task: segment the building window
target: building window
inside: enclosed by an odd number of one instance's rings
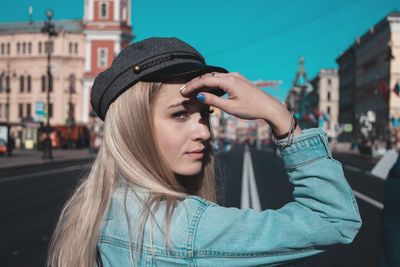
[[[32,104],[28,103],[26,105],[26,115],[28,118],[31,117],[31,105]]]
[[[20,103],[19,104],[18,114],[19,118],[22,118],[23,116],[23,105],[24,104]]]
[[[42,52],[42,42],[39,42],[38,47],[38,53],[41,54]]]
[[[106,3],[101,3],[100,10],[100,18],[104,18],[103,19],[108,17],[108,8]]]
[[[3,107],[1,103],[0,104],[0,119],[2,116],[2,111]]]
[[[10,77],[8,76],[6,76],[6,84],[5,91],[11,92],[10,81]]]
[[[327,112],[329,116],[331,111],[331,110],[329,105],[327,108]]]
[[[18,41],[17,46],[17,54],[21,53],[20,52],[20,44]]]
[[[3,42],[1,45],[1,55],[4,55],[5,54],[4,47],[5,49],[5,45]]]
[[[8,102],[7,104],[6,102],[5,107],[5,117],[8,118],[9,118],[10,108],[8,107],[10,107]]]
[[[75,93],[76,91],[76,86],[75,88],[76,82],[76,76],[74,74],[70,74],[69,79],[69,93]]]
[[[327,92],[327,100],[330,101],[331,99],[331,92]]]
[[[26,52],[26,44],[27,43],[23,42],[22,47],[22,53],[25,54]]]
[[[32,80],[30,75],[28,75],[27,78],[27,92],[29,92],[30,94],[31,90],[31,86]]]
[[[20,76],[20,92],[23,93],[24,91],[24,77],[22,76]]]
[[[10,55],[10,43],[8,43],[7,46],[7,54]]]
[[[48,114],[49,118],[52,118],[53,116],[53,104],[51,103],[49,103],[48,110]]]
[[[78,54],[78,43],[75,43],[74,47],[75,49],[75,54]]]
[[[28,54],[31,54],[32,52],[32,44],[30,41],[28,44]]]
[[[47,85],[46,80],[46,76],[44,75],[42,75],[41,80],[41,90],[42,92],[46,92],[46,87],[47,89],[46,83]]]
[[[127,20],[127,8],[125,5],[122,9],[122,20],[125,21]]]
[[[331,79],[327,79],[327,82],[328,86],[331,86],[332,83]]]
[[[105,48],[99,48],[98,51],[98,67],[104,68],[105,66],[106,68],[108,64],[107,60],[108,52],[107,54],[107,49]]]
[[[0,93],[4,92],[3,91],[4,86],[2,85],[4,85],[3,82],[3,76],[0,76]]]
[[[69,46],[69,54],[72,54],[73,46],[73,45],[70,41]]]
[[[46,41],[45,44],[45,53],[49,53],[49,50],[51,54],[52,53],[54,52],[54,45],[53,41]]]

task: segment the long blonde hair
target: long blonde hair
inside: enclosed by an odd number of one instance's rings
[[[216,201],[214,169],[214,160],[211,149],[206,163],[201,173],[197,176],[199,186],[194,192],[190,192],[168,168],[155,141],[154,126],[152,116],[153,105],[162,86],[160,83],[153,83],[139,82],[127,90],[110,105],[104,124],[104,135],[102,144],[88,176],[82,181],[63,208],[49,247],[48,266],[95,266],[96,249],[101,223],[109,205],[113,192],[121,181],[121,176],[127,185],[137,186],[147,189],[151,194],[146,200],[141,213],[136,242],[137,253],[139,253],[143,236],[144,226],[149,214],[153,214],[163,199],[166,204],[165,222],[163,226],[164,240],[168,240],[165,246],[169,246],[169,227],[174,208],[178,202],[184,199],[189,194],[194,194],[211,201]],[[139,265],[141,255],[134,255]],[[132,265],[133,256],[130,254]]]

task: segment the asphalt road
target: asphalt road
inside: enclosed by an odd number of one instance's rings
[[[87,162],[75,161],[70,163],[56,164],[50,167],[47,164],[44,170],[43,167],[37,166],[22,169],[14,168],[0,171],[0,212],[1,216],[0,231],[0,250],[1,266],[16,266],[27,267],[44,266],[44,262],[47,252],[48,242],[64,202],[72,191],[79,177],[87,167]]]
[[[344,246],[335,246],[323,253],[285,266],[297,267],[375,267],[377,259],[377,248],[378,244],[381,209],[360,198],[356,197],[363,221],[363,225],[358,235],[352,244]],[[258,191],[262,209],[277,209],[281,207],[292,200],[291,194],[292,187],[287,180],[287,176],[284,169],[280,158],[270,149],[266,149],[259,151],[251,148],[251,153]],[[342,163],[345,175],[353,190],[357,192],[361,197],[365,196],[381,203],[383,202],[384,185],[384,181],[369,174],[369,172],[377,161],[365,158],[343,154],[337,154],[333,156]],[[224,153],[220,155],[222,162],[226,163],[224,171],[229,180],[224,179],[225,187],[225,192],[224,205],[234,207],[240,207],[240,197],[241,179],[240,175],[242,171],[241,159],[243,154],[243,147],[234,149],[229,153]]]
[[[0,212],[1,216],[0,235],[0,248],[1,266],[28,266],[32,267],[44,265],[49,239],[62,206],[65,201],[74,188],[79,179],[90,166],[90,162],[82,161],[19,169],[15,168],[0,171]],[[286,266],[307,267],[319,266],[330,267],[353,267],[358,266],[363,267],[376,266],[377,248],[381,209],[367,201],[357,198],[364,225],[352,245],[334,247],[324,253]],[[287,177],[280,158],[270,149],[259,150],[251,149],[252,163],[262,209],[276,209],[281,207],[291,200],[292,186],[287,182]],[[241,191],[243,152],[243,147],[237,147],[227,153],[221,153],[217,156],[219,164],[217,168],[219,200],[220,204],[231,207],[240,207],[241,199]],[[334,156],[342,162],[348,180],[353,189],[361,194],[381,203],[383,198],[383,180],[379,179],[368,174],[375,162],[364,158],[338,154]]]

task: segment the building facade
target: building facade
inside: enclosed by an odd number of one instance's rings
[[[131,0],[89,0],[85,2],[84,24],[85,46],[85,62],[83,80],[83,97],[82,101],[83,107],[82,119],[86,124],[89,119],[89,115],[92,110],[90,104],[90,93],[95,77],[110,66],[115,56],[133,40],[131,21]]]
[[[400,80],[400,12],[393,12],[387,16],[378,23],[370,28],[368,32],[356,39],[355,43],[346,50],[337,60],[339,67],[339,73],[341,85],[340,92],[344,92],[340,99],[340,113],[343,113],[340,118],[341,123],[353,123],[353,137],[362,143],[371,143],[377,141],[388,141],[394,136],[394,132],[398,126],[392,123],[392,118],[400,118],[400,98],[394,89]]]
[[[36,109],[46,104],[46,99],[48,86],[47,67],[47,50],[52,49],[51,67],[53,78],[53,87],[50,93],[50,101],[48,111],[51,124],[65,124],[69,114],[69,108],[71,107],[73,116],[77,122],[82,122],[81,114],[82,110],[82,78],[85,56],[83,50],[84,38],[81,21],[77,20],[55,21],[58,37],[49,42],[47,36],[41,32],[42,23],[37,22],[31,23],[20,23],[0,24],[0,121],[18,124],[24,119],[31,118],[35,121],[44,121],[44,115],[40,113],[36,114]]]
[[[48,114],[51,126],[66,125],[74,124],[79,125],[87,125],[95,121],[90,104],[90,95],[91,87],[96,76],[110,66],[113,59],[120,51],[130,43],[133,37],[131,23],[131,13],[130,0],[84,0],[84,18],[80,20],[53,20],[58,35],[49,41],[47,35],[42,33],[43,21],[33,22],[0,23],[0,122],[6,122],[14,125],[13,134],[18,139],[24,139],[22,130],[26,122],[37,124],[44,121]],[[47,107],[47,91],[48,87],[47,66],[47,53],[50,49],[51,53],[51,69],[53,84],[50,94],[50,101]]]
[[[355,131],[353,131],[353,127],[356,125],[354,112],[355,92],[356,85],[355,84],[355,51],[353,45],[336,59],[339,66],[338,70],[339,80],[339,124],[341,129],[341,133],[339,137],[339,141],[350,141],[355,139]]]
[[[338,122],[339,112],[339,83],[338,74],[336,69],[321,69],[314,79],[310,82],[313,86],[313,94],[314,104],[313,111],[314,109],[315,118],[318,122],[318,126],[324,128],[330,138],[336,138],[338,132],[339,126]]]

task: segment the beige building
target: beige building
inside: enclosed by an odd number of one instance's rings
[[[378,23],[370,28],[364,35],[356,39],[355,43],[337,59],[339,66],[339,73],[341,86],[340,91],[343,94],[340,99],[340,103],[341,122],[346,123],[354,123],[353,127],[354,131],[353,137],[363,142],[370,143],[376,140],[384,141],[389,140],[393,135],[394,128],[391,122],[392,118],[400,117],[400,97],[395,93],[394,88],[396,84],[400,79],[400,12],[393,12],[387,16]],[[351,114],[354,118],[349,118]]]
[[[110,0],[104,1],[86,0],[81,2],[84,6],[84,17],[79,20],[53,20],[58,35],[49,42],[47,33],[42,33],[44,21],[32,22],[0,23],[0,123],[8,123],[12,126],[11,133],[17,140],[17,146],[21,143],[25,147],[33,148],[39,139],[37,130],[41,122],[45,122],[48,114],[51,127],[58,126],[62,127],[74,125],[87,127],[91,133],[90,142],[92,147],[93,140],[101,135],[101,123],[97,123],[96,115],[92,111],[90,104],[91,87],[96,76],[110,66],[115,56],[132,41],[131,13],[130,0]],[[48,51],[51,51],[51,71],[53,84],[48,105],[47,100],[48,78],[47,72],[48,62]]]
[[[311,82],[313,89],[313,94],[315,94],[316,101],[315,102],[315,106],[317,111],[316,118],[319,121],[318,126],[324,128],[327,132],[328,136],[332,138],[336,138],[338,129],[339,103],[339,81],[337,71],[336,69],[321,69],[315,78]]]
[[[0,23],[0,123],[8,123],[12,126],[10,132],[15,139],[16,147],[31,149],[35,148],[40,137],[38,130],[41,122],[45,122],[48,113],[51,126],[65,125],[73,122],[77,125],[82,124],[82,79],[85,56],[83,52],[84,38],[82,24],[80,20],[66,20],[62,21],[55,21],[56,29],[58,36],[49,42],[47,35],[41,33],[44,22],[32,22]],[[52,52],[51,61],[51,69],[53,85],[50,93],[49,104],[47,108],[47,90],[48,86],[47,63],[48,59],[47,52],[49,48]]]
[[[44,116],[36,114],[35,110],[45,106],[47,93],[47,59],[48,37],[40,31],[44,22],[0,23],[0,78],[1,82],[0,91],[0,121],[16,124],[27,118],[31,118],[38,122],[45,120]],[[81,21],[77,20],[55,21],[59,36],[50,42],[50,46],[52,50],[51,67],[53,78],[53,89],[50,95],[50,103],[49,107],[50,123],[54,125],[65,125],[70,106],[73,117],[78,124],[82,121],[82,105],[81,101],[82,79],[84,64],[84,36]]]

